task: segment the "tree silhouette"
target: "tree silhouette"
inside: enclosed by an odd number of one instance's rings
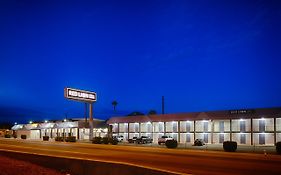
[[[118,103],[115,99],[113,102],[112,100],[112,105],[115,112],[116,108],[116,107]]]
[[[148,113],[148,115],[153,115],[157,114],[156,110],[150,110]]]

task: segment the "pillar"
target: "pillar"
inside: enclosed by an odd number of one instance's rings
[[[93,103],[89,103],[89,140],[92,141],[93,137]]]
[[[180,143],[180,121],[178,121],[177,131],[178,133],[178,143]]]
[[[194,127],[193,125],[194,131],[194,142],[196,138],[195,134],[196,136],[196,121],[195,120],[193,121]]]
[[[276,144],[277,140],[276,127],[276,118],[274,116],[274,144]]]
[[[214,121],[213,120],[209,120],[211,121],[211,144],[213,144],[213,139],[214,125]]]
[[[232,141],[232,119],[230,119],[230,141]]]
[[[164,135],[166,135],[166,122],[164,122]]]
[[[251,145],[253,145],[253,119],[251,117],[250,121],[251,125]]]

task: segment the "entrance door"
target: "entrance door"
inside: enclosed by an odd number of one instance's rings
[[[246,135],[244,134],[240,134],[240,143],[242,144],[246,144]]]
[[[208,143],[208,134],[204,134],[204,142],[207,143]]]
[[[223,143],[224,141],[224,134],[220,134],[219,137],[219,143]]]
[[[259,144],[265,144],[265,134],[259,134]]]

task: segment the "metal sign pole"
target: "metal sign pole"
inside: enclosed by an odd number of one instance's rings
[[[89,141],[92,141],[93,137],[93,103],[89,103]]]

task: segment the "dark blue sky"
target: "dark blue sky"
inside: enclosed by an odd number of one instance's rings
[[[256,1],[246,0],[220,1],[216,0],[194,1],[79,1],[17,1],[5,0],[0,2],[0,122],[5,120],[23,122],[30,120],[57,119],[63,119],[65,112],[70,117],[82,117],[84,112],[84,104],[63,99],[63,87],[72,87],[95,91],[98,95],[98,101],[95,105],[95,117],[106,119],[113,115],[112,100],[116,99],[118,103],[117,114],[127,114],[136,110],[146,113],[150,108],[161,112],[161,95],[165,96],[167,113],[245,108],[268,107],[281,106],[281,1],[275,0]]]

